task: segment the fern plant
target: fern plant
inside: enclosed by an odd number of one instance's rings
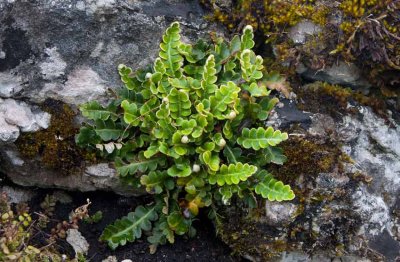
[[[140,206],[134,211],[105,229],[101,239],[107,242],[112,249],[141,237],[143,230],[147,232],[149,242],[155,247],[159,244],[174,243],[174,235],[195,234],[192,222],[201,208],[209,208],[214,215],[219,204],[228,204],[235,194],[251,207],[256,205],[256,194],[271,201],[293,200],[294,194],[290,187],[275,179],[265,169],[270,162],[281,164],[286,160],[281,150],[275,146],[287,139],[288,135],[265,125],[264,121],[278,100],[269,96],[270,92],[263,83],[268,80],[263,74],[262,58],[252,51],[254,44],[252,26],[245,27],[242,36],[235,36],[229,43],[217,37],[211,45],[199,40],[194,46],[180,41],[180,25],[175,21],[166,31],[161,41],[159,56],[151,67],[136,72],[122,64],[118,68],[124,87],[120,92],[118,98],[105,107],[94,101],[80,106],[82,114],[91,121],[81,128],[76,140],[79,145],[97,150],[103,156],[114,160],[119,175],[134,186],[142,187],[150,194],[154,195],[154,202],[146,207]]]

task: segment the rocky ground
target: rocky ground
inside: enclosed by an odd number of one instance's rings
[[[19,201],[30,201],[34,211],[45,194],[57,189],[68,190],[72,202],[60,205],[56,216],[64,216],[88,197],[92,202],[91,211],[103,210],[105,218],[95,226],[82,225],[80,230],[89,243],[89,261],[101,261],[111,255],[119,259],[129,258],[135,261],[238,261],[239,257],[230,257],[231,252],[251,261],[339,261],[397,261],[400,257],[400,114],[396,108],[396,100],[388,99],[379,103],[351,93],[344,93],[332,84],[339,84],[367,92],[374,87],[363,77],[362,70],[355,65],[341,62],[316,72],[304,65],[298,65],[296,83],[288,99],[281,96],[281,102],[267,123],[288,132],[290,138],[283,146],[289,161],[283,167],[273,166],[272,171],[281,180],[291,185],[297,196],[294,201],[282,203],[263,203],[257,210],[250,212],[238,205],[227,207],[221,224],[216,225],[220,238],[215,238],[213,228],[205,219],[198,223],[199,236],[191,240],[179,239],[175,245],[162,247],[153,257],[147,253],[147,243],[140,242],[112,252],[96,240],[104,226],[143,200],[130,197],[144,194],[122,184],[115,175],[112,165],[106,162],[93,162],[91,156],[75,146],[74,135],[82,119],[77,113],[77,105],[93,99],[105,102],[120,85],[116,68],[121,62],[136,69],[146,65],[155,57],[162,32],[171,21],[179,20],[184,28],[184,38],[188,41],[207,36],[209,31],[225,32],[222,28],[203,19],[205,13],[197,1],[163,0],[135,1],[104,0],[34,1],[20,1],[0,0],[0,170],[8,177],[0,188]],[[318,32],[318,28],[307,21],[289,30],[292,40],[301,45],[305,36]],[[21,194],[17,185],[29,187],[28,193]],[[65,252],[73,252],[67,244],[61,246]],[[52,188],[47,191],[38,188]]]

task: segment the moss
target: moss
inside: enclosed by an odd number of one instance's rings
[[[364,69],[369,80],[380,89],[384,89],[383,94],[389,96],[400,96],[399,88],[393,88],[393,83],[399,83],[400,59],[399,61],[400,49],[399,41],[400,37],[398,13],[400,9],[400,2],[391,0],[344,0],[336,1],[290,0],[250,0],[235,1],[233,8],[219,7],[215,0],[202,0],[203,4],[213,12],[209,19],[223,23],[232,33],[237,33],[245,24],[250,24],[257,29],[258,41],[257,46],[263,46],[265,42],[277,49],[270,57],[293,67],[300,61],[317,71],[333,64],[340,58],[346,61],[354,62]],[[323,26],[323,32],[318,36],[310,37],[305,45],[296,45],[289,40],[287,32],[289,27],[293,26],[303,19],[308,19],[319,25]],[[386,75],[393,70],[397,72],[395,79],[387,79]],[[289,75],[293,75],[293,71],[283,67],[280,73]],[[270,58],[267,64],[274,65]],[[340,20],[336,17],[340,15]]]
[[[42,109],[51,114],[51,120],[49,128],[33,133],[23,133],[16,142],[16,145],[21,153],[21,155],[27,158],[32,158],[39,157],[44,167],[58,170],[60,174],[72,174],[80,170],[84,163],[85,159],[93,159],[94,156],[91,153],[87,152],[76,146],[74,137],[79,130],[75,127],[74,122],[75,112],[67,105],[55,100],[46,100]]]
[[[354,109],[346,107],[348,102],[354,101],[362,105],[369,106],[373,108],[375,112],[384,117],[386,110],[386,105],[383,99],[378,96],[367,96],[362,94],[361,92],[355,91],[349,88],[345,88],[338,85],[332,85],[325,82],[315,82],[302,88],[296,89],[297,96],[305,102],[299,105],[299,108],[306,111],[317,113],[325,113],[334,116],[338,116],[339,113],[350,113]]]

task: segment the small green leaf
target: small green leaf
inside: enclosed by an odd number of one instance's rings
[[[285,185],[280,181],[277,180],[273,178],[271,174],[270,174],[264,170],[262,170],[257,175],[259,178],[261,182],[259,182],[255,188],[255,192],[260,195],[264,198],[266,198],[270,201],[276,201],[291,200],[295,198],[294,192],[291,189],[289,185]]]
[[[219,169],[220,158],[219,157],[217,153],[208,151],[205,151],[205,152],[201,154],[202,161],[209,167],[211,171],[218,171]]]
[[[257,170],[257,168],[258,167],[247,164],[243,164],[239,162],[235,164],[230,164],[229,166],[223,165],[221,167],[219,172],[218,172],[214,175],[210,175],[209,180],[210,184],[216,184],[216,183],[220,186],[222,186],[226,184],[228,185],[237,184],[241,181],[246,181],[248,177],[252,176]]]
[[[255,150],[259,150],[261,148],[265,148],[269,146],[274,146],[287,139],[288,137],[287,133],[283,133],[279,130],[274,131],[273,127],[269,127],[265,130],[264,128],[260,127],[258,129],[252,128],[253,129],[244,128],[242,131],[242,135],[237,140],[238,144],[242,146],[247,149],[251,148]]]

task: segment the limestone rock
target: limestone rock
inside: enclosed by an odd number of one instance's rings
[[[47,170],[39,160],[43,156],[39,155],[31,159],[23,158],[13,142],[19,137],[21,132],[32,132],[48,127],[50,116],[42,111],[47,108],[48,101],[63,101],[75,111],[80,104],[95,99],[104,105],[122,85],[117,69],[118,65],[122,63],[131,67],[135,70],[146,66],[153,62],[158,53],[161,37],[167,26],[174,21],[180,21],[182,28],[182,41],[194,42],[203,37],[208,37],[210,31],[222,32],[203,18],[204,13],[198,1],[153,0],[149,1],[83,0],[55,1],[51,0],[35,1],[14,1],[0,0],[0,143],[8,146],[0,146],[0,168],[15,182],[20,185],[44,187],[54,187],[63,189],[88,191],[97,190],[110,190],[129,195],[141,193],[129,187],[121,185],[113,168],[105,164],[82,166],[79,174],[70,177],[59,174],[58,170]],[[80,122],[79,115],[75,121]],[[73,136],[68,138],[73,142]]]
[[[340,60],[339,63],[333,65],[319,70],[315,70],[307,68],[301,66],[297,68],[298,73],[307,80],[329,82],[327,83],[348,86],[361,89],[363,92],[367,92],[371,85],[362,75],[361,71],[355,64],[351,63],[346,63]]]
[[[0,189],[0,193],[6,193],[9,199],[9,202],[12,203],[18,204],[19,203],[26,203],[32,199],[36,194],[32,190],[15,187],[5,186],[1,186]]]
[[[265,215],[261,216],[256,212],[254,217],[245,212],[239,212],[237,208],[226,208],[224,221],[219,228],[222,239],[236,251],[254,261],[264,261],[275,256],[277,261],[397,261],[400,257],[400,245],[397,238],[400,227],[398,210],[400,201],[400,157],[400,135],[399,122],[390,117],[390,111],[385,119],[374,113],[370,107],[354,105],[351,113],[344,113],[339,117],[318,111],[311,113],[311,123],[299,129],[299,124],[304,124],[302,118],[286,127],[292,132],[294,127],[296,137],[304,147],[313,143],[317,151],[306,151],[292,160],[290,156],[290,148],[286,148],[288,152],[288,164],[297,168],[286,173],[282,173],[286,168],[279,169],[278,176],[287,179],[296,193],[296,198],[290,202],[267,202]],[[326,171],[314,173],[302,171],[311,169],[301,167],[312,164],[316,170],[322,166]],[[284,118],[286,113],[290,115],[291,106],[284,110],[280,109],[278,118]],[[325,152],[325,147],[336,147],[336,150]],[[273,123],[279,128],[283,121]],[[367,254],[364,250],[371,250]],[[344,254],[338,257],[338,253]]]
[[[47,128],[50,122],[50,114],[42,111],[36,106],[30,106],[26,103],[21,101],[17,101],[13,99],[6,99],[4,100],[0,98],[0,143],[10,143],[15,141],[18,137],[20,132],[32,132]]]
[[[317,34],[322,31],[321,27],[308,20],[303,20],[305,21],[301,21],[294,26],[290,28],[288,36],[295,44],[304,44],[306,41],[307,37]]]
[[[67,232],[67,236],[66,240],[73,248],[76,254],[87,254],[87,253],[89,249],[89,244],[87,241],[77,229],[68,229]]]

